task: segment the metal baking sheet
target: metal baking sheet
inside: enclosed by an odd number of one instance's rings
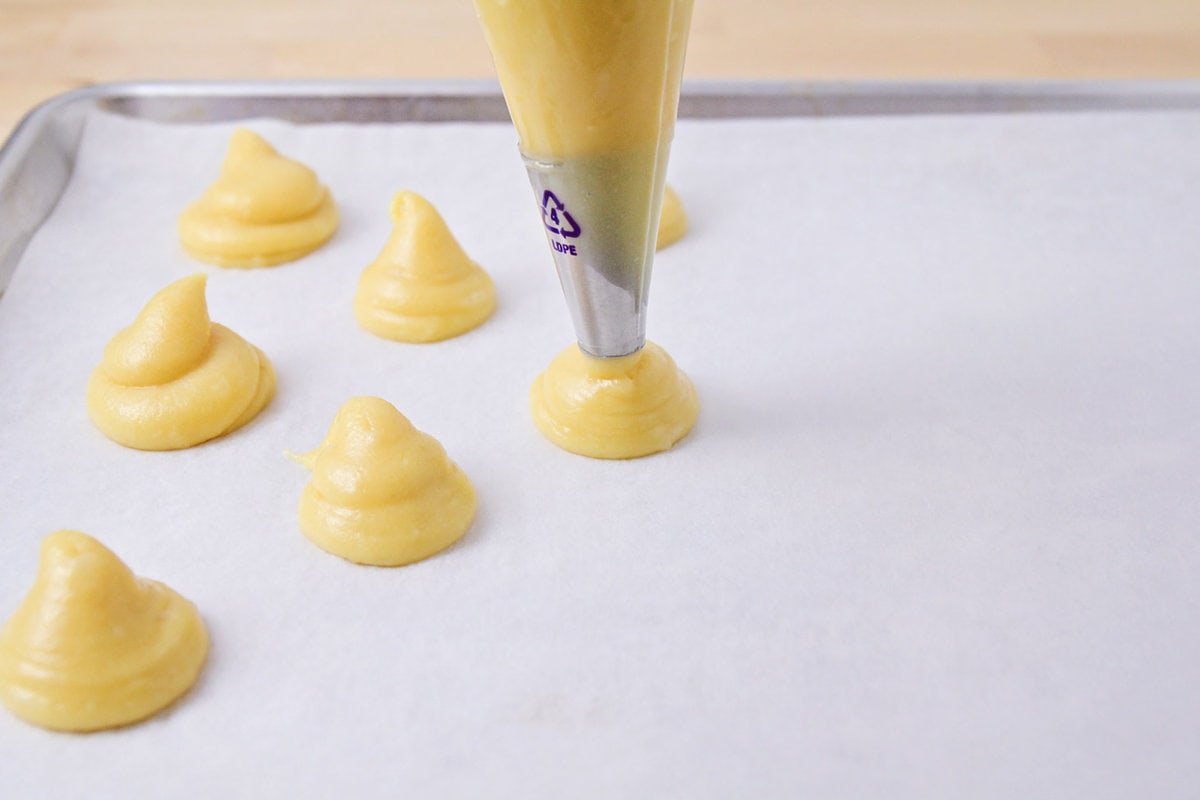
[[[0,293],[6,286],[29,239],[53,208],[67,183],[87,112],[101,109],[141,119],[165,122],[215,122],[267,117],[295,123],[347,122],[502,121],[509,117],[497,86],[489,82],[273,82],[167,83],[145,82],[98,85],[70,92],[38,106],[18,125],[0,152]],[[1060,111],[1200,109],[1200,81],[1132,81],[1124,82],[943,83],[735,82],[692,83],[685,86],[680,106],[680,118],[799,117],[869,115],[1016,113]]]
[[[697,429],[673,452],[627,464],[574,458],[541,441],[523,409],[529,381],[570,334],[499,95],[491,84],[132,85],[82,90],[34,111],[0,157],[6,297],[0,301],[0,448],[8,465],[0,486],[3,613],[15,606],[45,531],[76,525],[106,541],[139,573],[165,581],[196,601],[213,632],[213,659],[194,695],[147,725],[85,738],[51,735],[0,713],[0,796],[248,796],[891,797],[1189,797],[1200,782],[1198,671],[1200,379],[1196,213],[1198,84],[691,85],[670,166],[695,225],[655,262],[654,334],[696,381],[704,405]],[[177,250],[174,216],[210,178],[232,121],[247,119],[311,156],[343,204],[346,233],[293,269],[209,272],[213,316],[264,349],[281,374],[279,397],[241,434],[173,455],[130,452],[107,441],[87,423],[80,397],[101,345],[168,276],[202,268]],[[360,570],[320,552],[295,530],[294,504],[306,477],[280,453],[315,446],[348,391],[385,396],[441,441],[477,484],[483,516],[460,547],[404,571]],[[477,333],[427,348],[377,340],[354,326],[346,288],[390,230],[383,210],[400,177],[450,198],[443,210],[498,281],[499,314]],[[486,125],[324,125],[320,122],[477,121]]]

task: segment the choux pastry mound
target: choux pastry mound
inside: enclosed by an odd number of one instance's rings
[[[686,232],[688,227],[688,219],[684,208],[678,194],[669,186],[665,187],[656,245],[656,249],[662,249],[680,240]]]
[[[311,169],[296,161],[283,157],[259,135],[245,128],[234,130],[218,179],[198,199],[183,211],[178,222],[179,236],[186,251],[199,260],[220,266],[245,268],[271,266],[295,260],[313,251],[329,240],[338,226],[339,214],[330,194]]]
[[[210,321],[205,295],[206,275],[198,274],[179,280],[157,293],[146,305],[131,326],[117,333],[105,347],[101,364],[93,371],[87,387],[86,400],[89,417],[101,432],[123,446],[145,450],[167,450],[187,448],[235,430],[254,418],[273,397],[276,382],[274,369],[264,354],[230,329]]]
[[[628,356],[601,359],[588,356],[573,344],[561,352],[535,381],[530,392],[531,411],[536,426],[554,444],[573,453],[600,459],[624,459],[640,457],[669,449],[690,431],[698,417],[699,401],[693,384],[661,347],[648,341],[643,349]]]
[[[55,730],[84,732],[121,726],[145,719],[171,704],[193,686],[205,661],[209,637],[195,605],[161,583],[136,577],[115,555],[90,536],[65,529],[44,538],[36,581],[21,604],[0,630],[0,699],[13,713],[31,723]]]
[[[468,478],[448,457],[440,442],[416,429],[391,403],[376,397],[355,397],[338,411],[326,438],[313,452],[292,457],[313,471],[311,481],[303,490],[299,506],[299,527],[308,538],[323,549],[352,562],[380,566],[398,566],[424,559],[448,547],[466,532],[476,511],[476,495]]]
[[[395,195],[391,208],[394,229],[381,253],[362,273],[354,301],[355,316],[362,327],[383,338],[412,343],[432,342],[456,336],[476,327],[488,318],[496,304],[495,290],[489,275],[467,256],[437,211],[426,199],[411,191],[402,191]]]

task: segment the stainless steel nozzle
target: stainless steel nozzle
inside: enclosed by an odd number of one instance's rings
[[[656,242],[668,142],[655,142],[649,147],[556,161],[524,157],[580,348],[593,357],[616,357],[631,354],[644,346],[648,290]]]

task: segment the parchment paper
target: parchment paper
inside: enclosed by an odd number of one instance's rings
[[[537,434],[525,409],[529,382],[573,336],[511,128],[501,125],[296,126],[250,122],[282,152],[314,167],[342,208],[342,227],[328,246],[297,263],[247,272],[207,267],[189,259],[176,241],[175,216],[215,177],[232,126],[150,124],[98,114],[89,120],[72,184],[29,248],[0,304],[0,614],[7,618],[33,580],[40,538],[66,526],[97,536],[139,573],[165,582],[198,604],[211,631],[212,654],[197,688],[169,711],[135,728],[84,736],[47,733],[0,712],[0,797],[1195,797],[1200,770],[1200,114],[1186,112],[681,122],[668,178],[691,214],[691,232],[656,259],[649,332],[695,380],[704,403],[697,429],[672,452],[633,462],[597,462],[558,451]],[[300,535],[294,514],[308,472],[282,455],[317,445],[341,403],[357,393],[383,396],[440,441],[476,484],[480,512],[465,540],[437,557],[400,570],[357,567],[319,550]],[[210,314],[265,350],[279,371],[278,397],[258,419],[232,436],[183,452],[145,453],[117,447],[89,425],[82,396],[104,344],[160,287],[195,271],[207,272]],[[390,195],[407,187],[427,196],[498,285],[499,309],[481,329],[441,344],[410,346],[377,339],[356,326],[350,307],[358,275],[387,239]]]

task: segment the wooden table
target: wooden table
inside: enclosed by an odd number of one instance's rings
[[[463,77],[491,77],[493,66],[468,0],[0,0],[0,138],[34,105],[51,96],[84,85],[118,80]],[[918,79],[1117,78],[1200,78],[1200,0],[747,0],[697,0],[686,74],[695,78],[914,78]]]

